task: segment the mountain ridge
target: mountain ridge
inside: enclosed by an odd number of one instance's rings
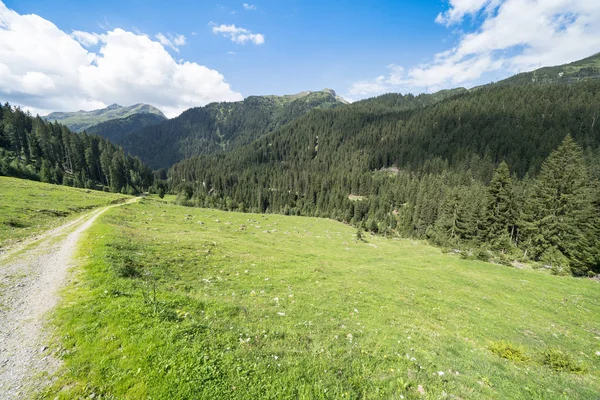
[[[139,156],[153,168],[167,168],[179,161],[197,155],[215,153],[239,147],[315,109],[329,109],[347,105],[331,88],[319,91],[308,91],[290,95],[249,96],[239,102],[214,102],[201,107],[190,108],[177,117],[154,125],[139,129],[124,137],[118,143],[133,154]]]
[[[157,108],[151,105],[143,103],[139,103],[129,106],[121,106],[114,103],[104,108],[87,111],[82,110],[73,112],[54,112],[42,117],[45,120],[52,122],[56,121],[67,126],[70,129],[77,132],[81,132],[95,125],[111,120],[121,118],[125,118],[135,114],[153,114],[157,115],[163,119],[167,119],[165,115]]]

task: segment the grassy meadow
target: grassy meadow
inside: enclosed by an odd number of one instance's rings
[[[0,249],[23,239],[64,223],[68,219],[90,209],[106,205],[128,197],[120,194],[108,193],[48,184],[27,180],[0,176]]]
[[[57,352],[64,361],[60,377],[40,396],[45,398],[160,399],[230,398],[385,399],[598,399],[600,392],[600,287],[597,281],[553,276],[545,273],[461,259],[420,242],[367,236],[367,243],[355,240],[356,229],[327,219],[234,213],[177,206],[152,197],[105,212],[87,232],[80,248],[81,265],[54,316]]]

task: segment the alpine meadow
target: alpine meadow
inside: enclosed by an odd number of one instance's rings
[[[0,399],[600,399],[600,52],[600,6],[586,0],[375,1],[366,5],[341,2],[219,2],[140,3],[132,1],[92,3],[0,0],[0,149]]]

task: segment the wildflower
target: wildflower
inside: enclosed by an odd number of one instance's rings
[[[281,316],[285,316],[286,314],[283,312],[277,312],[277,315]]]
[[[444,372],[443,371],[439,371],[437,372],[438,376],[443,376],[444,374]]]
[[[422,395],[425,394],[425,391],[422,385],[418,385],[417,392]]]

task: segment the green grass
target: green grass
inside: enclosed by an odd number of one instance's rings
[[[28,237],[63,223],[68,219],[90,209],[109,204],[127,197],[123,195],[47,184],[28,180],[0,176],[0,249]]]
[[[152,198],[144,198],[138,203],[112,209],[101,217],[86,234],[80,255],[84,265],[52,319],[57,325],[57,349],[64,361],[62,375],[41,397],[122,399],[269,398],[343,398],[596,399],[600,390],[600,285],[596,282],[460,259],[420,242],[367,236],[367,243],[355,241],[353,228],[325,219],[232,213],[175,206]]]

